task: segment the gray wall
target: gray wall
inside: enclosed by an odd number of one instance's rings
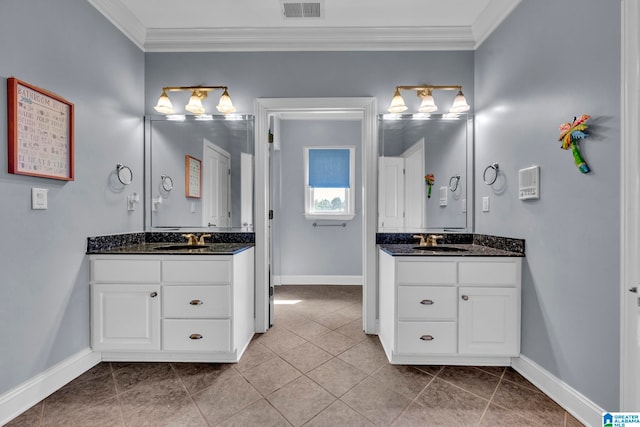
[[[144,55],[87,2],[80,0],[2,0],[0,6],[0,133],[4,142],[0,150],[0,197],[2,204],[0,211],[0,326],[0,395],[64,359],[89,347],[89,280],[88,261],[85,255],[87,236],[141,230],[143,226],[142,209],[130,214],[126,208],[126,196],[134,192],[142,195]],[[58,94],[75,104],[75,181],[67,182],[7,173],[7,115],[6,78],[12,76]],[[125,189],[113,183],[115,167],[118,162],[131,166],[135,181]],[[30,209],[31,187],[48,188],[49,210],[35,211]]]
[[[274,275],[362,275],[362,198],[361,121],[309,120],[282,120],[280,128],[281,134],[281,150],[273,153],[274,166],[273,170],[275,195],[273,207],[275,211],[274,222]],[[304,146],[355,146],[355,182],[353,186],[356,216],[353,220],[345,222],[347,227],[312,227],[313,222],[321,224],[335,224],[335,222],[306,220],[304,216]]]
[[[524,0],[476,52],[476,229],[478,233],[497,234],[526,239],[526,256],[523,269],[522,353],[605,409],[617,410],[619,400],[619,194],[620,116],[620,2],[597,0]],[[559,149],[559,125],[582,114],[590,114],[590,136],[582,144],[582,151],[593,172],[582,175],[574,165],[571,152]],[[540,164],[541,182],[541,200],[521,202],[517,198],[518,169]],[[503,193],[481,183],[484,167],[498,161],[502,172]],[[491,212],[480,212],[482,196],[491,197]]]

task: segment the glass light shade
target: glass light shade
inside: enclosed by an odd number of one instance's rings
[[[408,108],[405,103],[404,100],[401,95],[399,89],[396,88],[395,92],[390,105],[388,109],[389,112],[394,113],[401,113],[407,110]]]
[[[191,96],[188,103],[185,107],[186,110],[196,115],[203,114],[205,110],[202,103],[202,98],[198,93],[194,91]]]
[[[424,95],[421,95],[422,101],[418,109],[418,112],[423,113],[431,113],[437,111],[438,109],[431,92],[429,89]]]
[[[220,98],[218,105],[216,107],[218,111],[224,114],[227,114],[232,113],[236,111],[236,109],[233,105],[230,97],[226,89],[225,89],[223,93]]]
[[[174,110],[171,102],[168,96],[165,91],[163,91],[154,109],[158,112],[162,114],[173,114]]]
[[[470,108],[469,104],[467,103],[466,99],[463,94],[462,91],[459,91],[455,98],[453,103],[450,109],[450,112],[455,113],[460,113],[468,111]]]

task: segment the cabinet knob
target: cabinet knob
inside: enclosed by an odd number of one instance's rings
[[[462,294],[461,299],[465,301],[469,300],[469,296],[467,295],[463,295]]]
[[[151,298],[155,298],[158,294],[158,293],[154,291],[155,292],[151,292],[150,295]]]
[[[434,303],[434,301],[429,299],[425,299],[420,302],[420,304],[425,305],[433,305]]]
[[[191,300],[189,303],[189,304],[194,306],[198,305],[202,305],[204,303],[200,300],[196,299],[195,300]]]
[[[434,337],[431,335],[424,335],[420,337],[420,340],[425,341],[430,341],[434,340]]]
[[[194,334],[191,334],[189,338],[193,340],[198,340],[203,338],[204,337],[200,334],[196,334],[198,333]]]

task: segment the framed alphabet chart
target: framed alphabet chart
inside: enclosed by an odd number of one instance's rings
[[[8,173],[27,175],[69,181],[74,180],[74,108],[73,104],[50,92],[11,77],[7,79],[8,99]]]
[[[202,167],[201,160],[198,159],[189,155],[185,155],[185,170],[186,176],[185,180],[186,184],[186,197],[195,198],[201,198]]]

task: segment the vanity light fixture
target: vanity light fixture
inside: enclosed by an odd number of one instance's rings
[[[174,114],[174,109],[167,92],[180,91],[191,91],[191,95],[185,109],[190,112],[196,115],[200,115],[205,113],[205,109],[202,102],[207,96],[209,91],[218,90],[222,90],[223,92],[216,107],[219,112],[225,114],[233,113],[237,110],[233,105],[226,86],[168,86],[162,88],[162,92],[154,109],[160,113],[169,115]]]
[[[401,90],[412,90],[417,92],[417,96],[421,99],[421,103],[418,108],[418,112],[423,113],[431,113],[437,111],[438,107],[435,103],[432,92],[434,90],[457,90],[458,92],[449,111],[451,113],[460,113],[468,111],[470,107],[465,98],[462,92],[462,86],[446,86],[432,85],[404,86],[395,86],[394,94],[388,111],[392,113],[402,113],[408,109],[401,94]]]

